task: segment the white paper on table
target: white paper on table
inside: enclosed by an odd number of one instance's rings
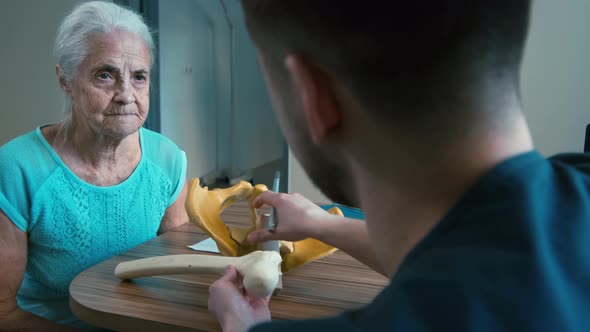
[[[216,253],[220,253],[220,252],[215,242],[211,237],[208,238],[193,245],[187,246],[190,248],[194,250],[208,252]]]

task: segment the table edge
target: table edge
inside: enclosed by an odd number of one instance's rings
[[[91,308],[79,302],[70,291],[69,304],[70,309],[75,316],[86,323],[93,325],[97,327],[104,328],[116,331],[137,331],[141,329],[145,329],[149,330],[154,329],[161,331],[186,332],[205,331],[192,328],[169,324],[135,317],[119,315],[114,313],[108,313]]]

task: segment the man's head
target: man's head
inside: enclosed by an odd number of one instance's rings
[[[423,140],[446,138],[466,130],[470,123],[492,121],[506,117],[502,103],[507,99],[518,96],[518,74],[528,26],[530,0],[480,0],[403,1],[281,0],[243,0],[244,11],[251,36],[258,48],[262,65],[281,125],[288,141],[312,179],[332,198],[340,202],[351,203],[352,197],[342,197],[337,194],[353,188],[345,180],[348,174],[342,154],[329,145],[331,128],[340,126],[346,109],[351,103],[356,105],[385,130]],[[338,183],[338,187],[329,188],[328,183]],[[342,99],[343,90],[351,99]]]

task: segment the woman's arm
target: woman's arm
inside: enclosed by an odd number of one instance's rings
[[[0,273],[0,331],[20,330],[43,331],[76,331],[75,329],[60,325],[22,310],[18,307],[16,298],[18,290],[23,279],[27,262],[27,237],[26,233],[17,228],[7,216],[0,209],[0,265],[2,268],[2,273]]]
[[[167,208],[163,217],[161,221],[159,230],[158,231],[158,236],[164,233],[189,221],[189,219],[185,207],[185,203],[187,192],[187,186],[185,182],[182,190],[177,199],[171,206]]]

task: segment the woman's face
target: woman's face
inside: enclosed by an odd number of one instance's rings
[[[99,34],[90,38],[88,55],[81,63],[78,68],[78,73],[70,89],[72,100],[74,116],[97,133],[115,138],[123,138],[137,131],[144,123],[149,111],[149,80],[151,59],[149,50],[142,38],[136,34],[121,30],[115,30],[114,32]]]

